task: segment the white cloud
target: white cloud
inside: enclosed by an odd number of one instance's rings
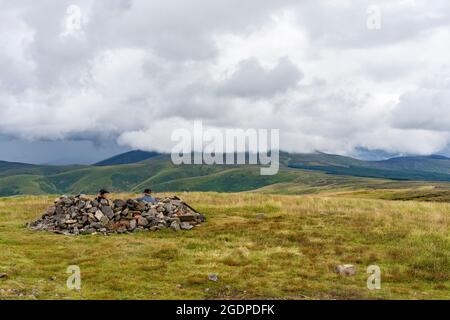
[[[238,64],[235,72],[219,86],[219,93],[238,97],[261,98],[269,98],[276,94],[286,93],[288,89],[296,87],[299,81],[303,76],[296,66],[287,58],[280,59],[273,69],[264,69],[260,64],[258,60],[254,58],[250,58],[242,61]]]
[[[448,54],[450,47],[449,15],[450,3],[444,0],[422,1],[381,1],[382,27],[379,31],[368,30],[366,9],[371,1],[280,1],[194,0],[190,2],[129,0],[99,1],[76,1],[83,16],[80,32],[63,36],[67,30],[63,21],[72,2],[43,0],[38,7],[33,1],[13,2],[0,1],[0,133],[24,139],[117,139],[118,143],[140,149],[169,151],[171,130],[201,118],[208,127],[281,128],[281,147],[286,150],[306,152],[316,150],[351,154],[356,147],[406,153],[436,153],[448,147],[450,126]]]

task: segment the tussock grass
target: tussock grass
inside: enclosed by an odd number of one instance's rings
[[[206,215],[208,222],[188,232],[161,231],[109,236],[92,235],[73,237],[27,230],[25,223],[36,219],[53,200],[51,196],[25,196],[0,199],[0,273],[7,273],[8,277],[0,280],[0,299],[251,299],[255,298],[296,299],[450,299],[450,203],[397,201],[316,195],[296,196],[249,193],[230,194],[214,193],[186,193],[180,195],[195,208]],[[382,290],[371,291],[366,288],[366,268],[373,264],[380,265],[382,272]],[[68,290],[66,268],[70,265],[77,265],[81,268],[82,284],[80,291]],[[357,276],[348,278],[340,277],[332,271],[340,263],[351,263],[357,267]],[[218,273],[219,282],[208,281],[209,273]]]

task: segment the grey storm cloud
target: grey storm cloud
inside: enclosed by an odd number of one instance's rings
[[[367,28],[368,8],[373,1],[339,0],[334,1],[256,0],[241,1],[233,0],[152,1],[138,0],[70,0],[15,1],[0,0],[0,134],[21,141],[88,141],[97,147],[114,141],[124,147],[168,151],[171,147],[171,129],[191,125],[193,120],[203,120],[208,127],[281,128],[281,147],[286,150],[308,152],[314,149],[351,155],[356,148],[426,154],[449,149],[449,91],[446,85],[449,73],[440,71],[447,66],[450,47],[450,2],[442,0],[385,0],[377,2],[380,10],[381,28],[373,31]]]
[[[392,122],[395,127],[406,129],[417,128],[425,130],[448,132],[450,123],[450,88],[446,90],[432,89],[423,89],[413,92],[404,94],[401,98],[399,103],[392,114]]]

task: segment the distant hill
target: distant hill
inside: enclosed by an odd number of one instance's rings
[[[439,182],[450,182],[450,159],[440,156],[418,157],[403,157],[380,161],[365,161],[343,156],[322,153],[302,154],[280,153],[280,173],[273,176],[260,176],[258,165],[175,165],[171,162],[170,155],[153,152],[131,151],[114,157],[90,166],[46,166],[4,162],[0,162],[0,196],[6,196],[24,194],[58,194],[95,193],[102,188],[108,188],[114,191],[140,192],[148,186],[157,191],[204,191],[237,192],[261,189],[279,193],[312,193],[321,191],[354,190],[360,188],[395,188],[407,186],[443,186],[443,190],[450,189],[450,183],[444,184]],[[417,183],[413,181],[431,181]]]
[[[104,166],[135,163],[146,160],[153,157],[160,155],[159,153],[155,152],[150,152],[138,150],[133,150],[135,151],[131,151],[117,155],[113,157],[107,159],[94,164],[96,166]]]
[[[428,156],[401,157],[393,158],[386,160],[369,163],[369,165],[382,168],[396,170],[404,170],[421,171],[442,173],[446,174],[450,174],[450,159],[444,156],[436,155],[432,155]]]
[[[4,176],[23,175],[49,175],[85,167],[81,165],[38,165],[22,163],[12,162],[0,161],[0,177]]]
[[[298,154],[290,155],[287,165],[292,168],[321,171],[331,174],[345,175],[400,180],[439,181],[450,181],[450,159],[443,156],[434,155],[430,156],[400,157],[379,161],[365,161],[342,156],[319,153],[314,154]]]

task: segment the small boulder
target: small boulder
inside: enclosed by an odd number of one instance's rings
[[[170,228],[176,231],[180,231],[181,229],[180,223],[177,221],[172,221],[171,225],[170,223]]]
[[[103,214],[107,216],[109,218],[107,219],[112,219],[114,216],[114,212],[112,208],[110,207],[112,206],[102,206],[101,210]]]
[[[356,269],[354,265],[348,264],[342,264],[344,265],[340,265],[336,266],[335,271],[337,273],[341,275],[342,276],[352,276],[356,275]]]
[[[148,225],[149,223],[147,219],[141,216],[138,219],[137,224],[138,222],[138,226],[142,226],[144,227]]]
[[[187,222],[181,222],[181,229],[184,230],[190,230],[194,227],[192,225]]]
[[[97,220],[100,221],[104,215],[103,215],[102,211],[98,210],[97,210],[94,215]]]
[[[114,206],[117,208],[123,208],[128,204],[125,201],[118,199],[114,201]]]
[[[100,223],[104,226],[108,225],[110,221],[109,218],[104,215],[100,220]]]
[[[209,274],[208,277],[209,280],[215,282],[219,281],[218,280],[218,275],[216,274]]]

